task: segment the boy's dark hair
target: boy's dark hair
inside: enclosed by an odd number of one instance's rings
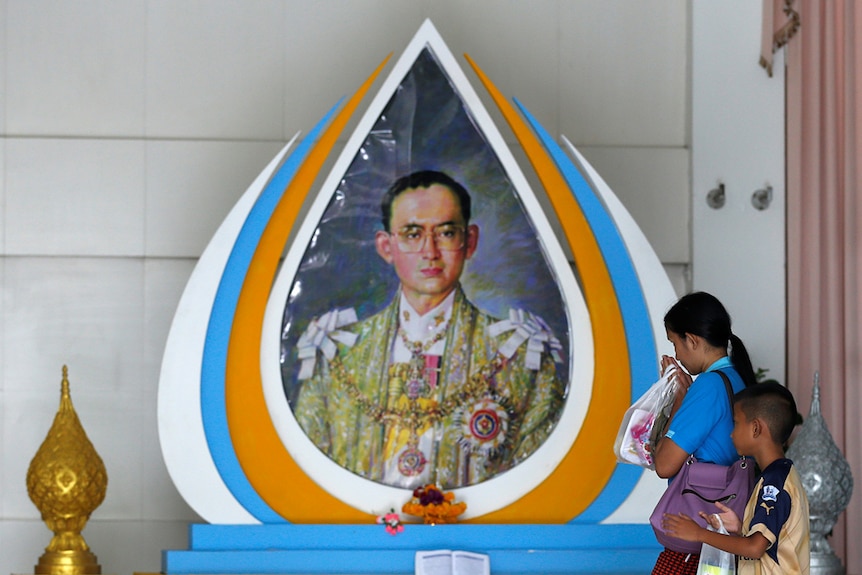
[[[791,392],[785,387],[774,381],[765,381],[753,386],[744,388],[734,396],[734,405],[738,405],[749,421],[756,418],[763,420],[768,428],[773,440],[780,444],[785,445],[798,421],[798,414],[795,400]]]

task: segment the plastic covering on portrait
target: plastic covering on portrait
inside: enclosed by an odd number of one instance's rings
[[[558,282],[536,231],[500,161],[429,48],[423,50],[373,126],[338,185],[305,251],[287,298],[282,327],[282,378],[288,403],[294,408],[302,381],[300,370],[316,370],[319,357],[298,357],[297,346],[301,336],[308,333],[310,323],[324,317],[337,337],[329,342],[331,354],[338,343],[338,333],[350,338],[346,328],[351,322],[368,318],[384,309],[398,292],[399,279],[375,249],[375,234],[383,229],[380,200],[396,178],[418,170],[441,170],[466,187],[472,198],[471,224],[477,224],[480,230],[478,246],[460,278],[465,296],[485,313],[510,322],[510,310],[528,310],[529,319],[540,323],[555,336],[557,372],[567,390],[570,370],[568,316]]]

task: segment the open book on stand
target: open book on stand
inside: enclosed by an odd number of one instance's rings
[[[439,550],[431,551],[417,551],[415,557],[415,575],[490,575],[490,560],[489,555],[464,551]]]

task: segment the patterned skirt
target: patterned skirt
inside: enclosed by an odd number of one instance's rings
[[[675,551],[665,548],[660,554],[652,571],[652,575],[696,575],[699,561],[699,554],[690,554]]]

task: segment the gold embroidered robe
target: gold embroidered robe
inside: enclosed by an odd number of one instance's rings
[[[359,335],[352,348],[339,343],[336,358],[340,366],[321,358],[315,375],[303,383],[293,412],[303,430],[318,447],[339,465],[367,479],[385,483],[383,475],[386,464],[387,441],[407,428],[406,421],[380,416],[395,406],[404,404],[403,382],[389,376],[393,338],[397,335],[399,300],[397,295],[386,309],[369,318],[342,329]],[[430,482],[448,489],[479,483],[518,464],[535,451],[548,437],[562,410],[565,389],[550,353],[542,353],[540,369],[532,370],[525,368],[526,341],[491,378],[484,378],[483,391],[490,391],[507,410],[509,419],[505,442],[496,450],[472,449],[470,441],[465,441],[464,414],[456,408],[434,421],[432,452],[424,454],[431,469]],[[432,393],[438,405],[464,404],[458,396],[468,389],[471,376],[478,374],[495,356],[498,348],[511,335],[506,333],[492,338],[487,327],[499,320],[480,311],[467,300],[459,286],[457,290],[436,386]],[[484,395],[478,392],[464,406],[468,419],[472,403]],[[427,421],[418,433],[428,431]]]

